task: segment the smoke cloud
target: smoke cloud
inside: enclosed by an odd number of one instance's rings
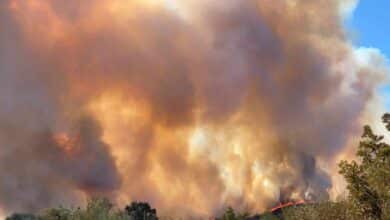
[[[298,0],[229,0],[225,1],[193,0],[184,1],[144,0],[67,0],[2,0],[0,6],[0,205],[5,212],[20,211],[32,211],[61,204],[83,204],[88,197],[105,196],[122,205],[132,200],[148,200],[164,214],[182,216],[212,216],[228,205],[243,209],[261,211],[281,201],[296,199],[317,200],[327,198],[332,185],[331,172],[320,166],[319,161],[332,164],[337,155],[344,150],[351,136],[360,132],[361,119],[369,102],[376,97],[375,91],[387,72],[385,61],[378,51],[370,49],[354,49],[342,24],[344,7],[355,1],[319,0],[314,1]]]

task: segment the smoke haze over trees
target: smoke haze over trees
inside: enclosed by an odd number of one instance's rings
[[[247,0],[190,0],[186,1],[128,0],[30,0],[1,0],[0,8],[0,210],[5,213],[26,211],[33,212],[43,208],[74,204],[82,205],[95,196],[107,197],[116,204],[124,204],[130,201],[150,201],[162,214],[167,213],[177,216],[211,216],[220,213],[227,204],[239,209],[264,210],[282,201],[306,199],[314,201],[327,198],[335,185],[336,163],[341,156],[349,156],[347,147],[359,132],[362,122],[378,112],[370,112],[369,108],[378,98],[377,89],[385,80],[388,70],[384,57],[374,48],[354,48],[343,25],[344,7],[354,1],[334,0]]]

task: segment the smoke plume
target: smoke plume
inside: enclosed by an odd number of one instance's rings
[[[332,185],[331,173],[318,162],[333,164],[335,158],[346,146],[351,136],[360,132],[361,119],[369,102],[376,97],[375,91],[387,71],[384,59],[377,51],[370,49],[354,49],[343,26],[342,7],[354,2],[337,0],[227,0],[223,1],[201,0],[176,1],[160,0],[2,0],[0,7],[0,206],[5,212],[20,211],[32,211],[61,204],[77,205],[94,196],[106,196],[121,205],[132,200],[147,200],[164,214],[182,216],[212,216],[228,205],[243,209],[261,211],[281,201],[296,199],[317,200],[327,198]]]

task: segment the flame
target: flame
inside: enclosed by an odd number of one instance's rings
[[[290,202],[282,204],[279,205],[271,209],[270,211],[273,213],[276,211],[278,211],[284,208],[290,207],[294,206],[308,204],[303,200],[299,200],[301,201],[294,202]]]
[[[66,155],[71,156],[75,149],[75,144],[73,140],[67,135],[69,134],[63,133],[57,133],[59,134],[55,134],[54,137],[55,142],[59,145]]]

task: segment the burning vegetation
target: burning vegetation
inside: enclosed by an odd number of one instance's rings
[[[229,205],[238,210],[247,210],[253,213],[267,210],[280,202],[305,200],[315,202],[337,197],[340,185],[337,175],[337,162],[342,159],[353,157],[349,148],[363,123],[381,111],[377,91],[388,70],[385,60],[378,50],[353,46],[343,25],[345,6],[355,2],[350,0],[223,0],[83,0],[0,0],[0,212],[7,214],[14,212],[31,212],[59,205],[84,205],[93,197],[105,197],[120,207],[130,201],[149,201],[163,215],[187,218],[217,216]]]

